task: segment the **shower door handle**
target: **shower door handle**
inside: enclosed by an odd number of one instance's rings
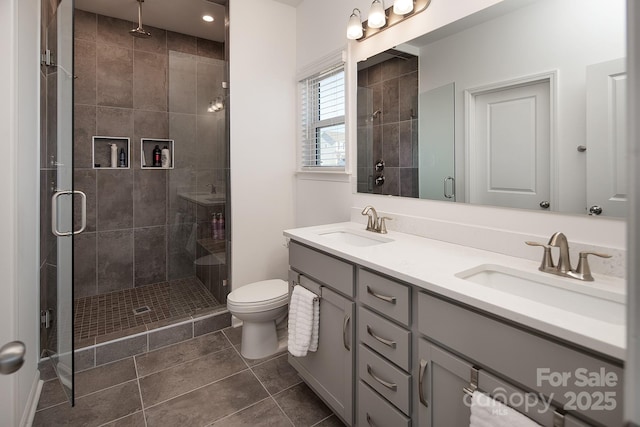
[[[445,178],[444,177],[443,186],[443,195],[446,199],[450,199],[454,198],[455,194],[455,180],[453,177],[449,176]],[[447,182],[450,181],[451,183],[451,193],[447,192]]]
[[[65,191],[57,191],[52,197],[51,207],[52,233],[57,236],[60,237],[68,236],[78,234],[84,231],[86,227],[86,193],[79,191],[63,190]],[[73,195],[78,193],[81,197],[81,225],[79,229],[74,231],[62,232],[58,230],[58,217],[57,213],[58,209],[58,200],[60,196],[67,195]]]

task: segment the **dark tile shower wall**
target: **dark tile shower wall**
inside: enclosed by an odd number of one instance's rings
[[[226,178],[226,139],[206,133],[207,126],[197,124],[216,119],[206,115],[206,107],[213,95],[206,85],[224,78],[197,73],[199,68],[218,66],[214,71],[223,70],[224,44],[146,26],[153,36],[147,39],[132,38],[128,33],[135,23],[75,10],[75,29],[74,144],[74,186],[87,194],[87,230],[74,239],[74,298],[84,297],[165,281],[194,276],[196,272],[192,255],[184,252],[194,224],[207,222],[205,212],[198,218],[196,208],[177,196],[178,191],[200,191],[208,183]],[[94,135],[130,138],[130,169],[94,169],[92,162],[92,139]],[[175,140],[175,170],[141,170],[139,151],[141,137]],[[174,58],[186,56],[185,65],[194,69],[185,74]],[[194,82],[190,90],[174,86],[188,77]],[[216,156],[216,161],[198,165],[198,160]],[[198,239],[207,234],[203,227],[197,227]],[[176,108],[181,101],[189,110]],[[205,109],[199,108],[199,103],[205,103]]]
[[[418,57],[404,58],[394,57],[358,72],[358,88],[368,88],[371,99],[367,114],[359,110],[358,115],[358,191],[379,194],[418,197]],[[378,174],[374,169],[375,161],[383,159],[386,165],[382,173],[385,179],[383,186],[376,186],[373,182]],[[369,147],[363,147],[365,139],[369,141]],[[374,118],[372,112],[381,111]]]

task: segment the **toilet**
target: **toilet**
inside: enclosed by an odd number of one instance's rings
[[[275,325],[285,318],[287,313],[289,297],[287,281],[278,279],[256,282],[243,286],[231,292],[227,297],[227,308],[232,315],[243,321],[241,355],[248,359],[260,359],[276,353],[278,349],[278,339]]]

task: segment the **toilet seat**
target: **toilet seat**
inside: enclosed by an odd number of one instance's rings
[[[227,307],[231,312],[244,313],[250,313],[269,310],[281,307],[287,304],[289,299],[288,288],[288,282],[278,279],[272,279],[253,283],[243,286],[232,292],[227,296]]]

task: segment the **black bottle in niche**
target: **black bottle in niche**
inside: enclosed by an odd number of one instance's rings
[[[119,155],[119,167],[125,167],[127,166],[126,161],[126,155],[124,149],[125,148],[121,148]]]
[[[152,166],[155,167],[160,167],[161,165],[161,150],[157,144],[153,150],[153,157]]]

